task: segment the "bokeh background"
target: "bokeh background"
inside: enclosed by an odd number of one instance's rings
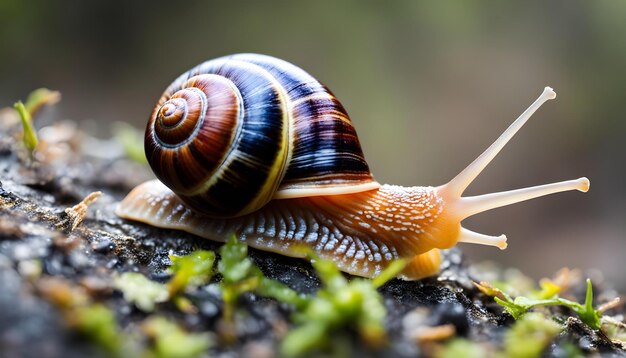
[[[173,78],[201,61],[231,53],[255,52],[273,55],[298,64],[329,86],[344,103],[355,123],[368,161],[378,181],[406,185],[437,185],[446,182],[485,149],[536,97],[547,84],[558,92],[558,101],[549,101],[468,190],[471,195],[585,176],[591,178],[592,188],[588,194],[565,193],[492,211],[468,220],[463,225],[479,232],[509,235],[509,248],[504,252],[491,247],[461,246],[472,261],[495,260],[535,277],[549,276],[562,266],[599,270],[623,292],[626,288],[626,188],[624,177],[626,173],[626,2],[613,0],[509,1],[212,1],[108,1],[104,2],[0,0],[0,106],[7,106],[41,86],[62,91],[63,98],[54,116],[77,120],[89,131],[106,138],[114,121],[125,121],[142,128],[157,98]]]

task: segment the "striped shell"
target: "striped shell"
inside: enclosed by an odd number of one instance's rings
[[[242,54],[220,58],[202,63],[180,76],[168,87],[159,100],[148,122],[145,137],[146,156],[156,176],[192,208],[206,215],[220,217],[234,217],[255,211],[273,199],[355,193],[378,188],[379,184],[373,179],[362,152],[356,132],[344,108],[327,88],[301,69],[284,61],[264,55]]]

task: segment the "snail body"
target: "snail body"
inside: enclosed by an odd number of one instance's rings
[[[433,275],[439,271],[440,249],[450,248],[458,242],[470,242],[506,248],[506,237],[480,234],[461,227],[461,220],[480,212],[560,191],[573,190],[587,191],[590,183],[586,178],[473,197],[461,197],[463,191],[540,106],[556,94],[549,88],[480,156],[450,182],[438,187],[405,187],[379,184],[374,179],[364,158],[354,127],[344,108],[328,89],[300,68],[281,60],[264,55],[240,54],[208,61],[184,73],[168,87],[157,103],[148,123],[145,140],[146,156],[158,179],[139,185],[121,202],[116,211],[119,216],[160,227],[183,230],[212,240],[224,241],[231,233],[255,248],[295,257],[303,257],[302,246],[307,246],[321,257],[334,261],[341,270],[358,276],[375,277],[392,261],[399,258],[412,258],[401,276],[407,279],[417,279]]]

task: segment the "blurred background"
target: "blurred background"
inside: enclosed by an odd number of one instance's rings
[[[63,97],[54,117],[78,120],[83,128],[104,138],[110,135],[111,122],[124,121],[142,128],[158,96],[176,76],[204,60],[239,52],[256,52],[277,56],[299,65],[330,87],[347,108],[357,128],[369,164],[379,182],[407,185],[441,185],[449,180],[477,156],[537,97],[546,84],[555,88],[559,98],[546,104],[466,192],[473,195],[586,176],[592,180],[591,192],[561,194],[484,213],[463,223],[470,229],[494,235],[506,233],[509,238],[509,249],[461,245],[472,261],[492,260],[517,268],[534,277],[550,276],[562,266],[599,270],[623,292],[626,288],[626,187],[624,179],[626,172],[626,1],[480,1],[394,2],[372,1],[229,1],[108,1],[104,2],[0,0],[0,106],[7,106],[41,86],[62,91]]]

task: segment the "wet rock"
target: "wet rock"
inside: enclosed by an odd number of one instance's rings
[[[110,240],[106,238],[105,238],[100,241],[92,244],[92,249],[96,252],[102,254],[106,254],[114,250],[115,248],[115,243],[114,243]]]
[[[209,319],[213,319],[217,318],[217,317],[220,312],[219,306],[215,303],[207,300],[207,301],[202,302],[199,304],[199,308],[200,312],[204,317]]]
[[[466,336],[469,331],[469,322],[467,318],[467,313],[462,304],[455,302],[444,302],[434,307],[432,314],[432,322],[434,326],[449,324],[454,325],[456,333],[461,336]]]
[[[271,358],[276,356],[277,354],[274,348],[270,342],[262,341],[255,341],[247,343],[243,346],[242,351],[242,358]]]

